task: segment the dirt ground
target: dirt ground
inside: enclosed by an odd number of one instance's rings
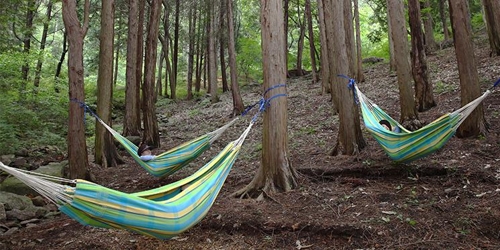
[[[454,137],[440,150],[425,158],[406,164],[396,164],[391,161],[364,128],[367,147],[356,156],[328,156],[335,143],[338,131],[338,116],[333,116],[329,95],[321,95],[320,84],[311,84],[311,76],[301,77],[288,81],[289,124],[289,148],[290,162],[299,173],[299,186],[291,192],[273,194],[265,201],[236,198],[230,195],[250,183],[260,163],[261,120],[254,126],[245,143],[238,159],[211,210],[199,224],[171,240],[160,240],[121,230],[103,229],[83,226],[63,214],[42,221],[34,227],[22,229],[12,235],[0,237],[0,246],[10,249],[500,249],[500,91],[495,92],[484,102],[485,116],[489,126],[488,135],[475,138],[461,139]],[[220,103],[212,105],[204,98],[193,101],[179,101],[160,108],[159,112],[167,121],[162,128],[162,151],[221,126],[229,120],[228,115],[231,111],[230,93],[224,93]],[[91,170],[100,185],[127,192],[134,192],[158,187],[187,176],[216,154],[229,141],[237,138],[250,120],[246,117],[222,136],[211,149],[185,169],[169,177],[158,179],[148,174],[123,152],[126,163],[116,168],[103,169],[93,165]],[[453,47],[429,55],[429,68],[438,106],[420,115],[420,119],[428,123],[443,114],[460,107],[459,81]],[[365,66],[366,82],[359,84],[360,89],[393,117],[399,118],[399,104],[395,73],[389,72],[387,63]],[[500,75],[500,61],[498,57],[490,57],[486,39],[482,38],[477,47],[478,68],[483,90],[487,89]],[[262,91],[258,84],[251,84],[242,88],[245,104],[256,101]]]

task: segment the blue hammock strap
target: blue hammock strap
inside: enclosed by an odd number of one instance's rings
[[[356,104],[359,105],[359,101],[357,95],[355,86],[356,82],[355,79],[354,79],[342,74],[339,74],[338,77],[344,78],[349,80],[348,87],[353,93],[353,97]]]
[[[263,96],[259,101],[252,105],[252,107],[258,105],[259,105],[259,109],[257,113],[253,117],[251,122],[254,123],[256,120],[259,114],[263,113],[270,104],[271,100],[275,99],[275,98],[284,96],[286,97],[287,95],[282,93],[274,95],[267,99],[265,97],[266,94],[270,91],[277,88],[282,87],[286,87],[286,84],[276,84],[278,85],[274,85],[267,89],[262,96]]]
[[[500,84],[500,77],[493,85],[493,86],[488,89],[491,90],[494,88],[499,86]]]
[[[86,121],[86,116],[87,112],[89,114],[97,120],[101,120],[97,115],[86,103],[75,98],[71,98],[70,101],[79,104],[80,107],[84,109],[84,125]]]

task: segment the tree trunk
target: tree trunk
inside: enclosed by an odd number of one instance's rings
[[[195,0],[193,8],[189,8],[188,27],[188,35],[189,39],[188,52],[188,56],[187,77],[187,100],[193,99],[193,70],[194,66],[195,44],[195,32],[197,21],[197,3]]]
[[[466,0],[449,0],[450,12],[450,16],[452,27],[457,61],[460,80],[461,100],[461,104],[464,105],[475,99],[481,95],[480,90],[479,79],[473,45],[472,38],[472,33],[468,5]],[[457,131],[457,136],[462,137],[477,136],[486,132],[485,126],[483,105],[481,103],[469,116],[462,124]]]
[[[500,57],[500,1],[496,0],[482,0],[484,8],[484,13],[487,31],[488,31],[488,35],[491,51],[491,55],[493,54]]]
[[[139,12],[138,7],[138,0],[129,0],[128,30],[126,64],[126,86],[125,95],[126,95],[124,124],[123,133],[124,136],[139,136],[141,127],[140,114],[140,107],[139,90],[137,70],[139,48],[138,47],[138,28],[139,30],[138,16]]]
[[[227,74],[226,70],[227,68],[225,60],[225,52],[226,46],[225,42],[227,39],[225,28],[224,14],[226,11],[226,1],[222,0],[219,2],[221,3],[219,13],[219,28],[218,26],[219,34],[219,44],[220,66],[221,72],[222,88],[223,92],[225,92],[229,91],[228,83],[227,78]]]
[[[421,21],[420,4],[419,0],[408,0],[409,7],[409,20],[411,35],[411,52],[412,72],[415,83],[415,99],[417,108],[419,112],[425,111],[437,105],[434,100],[432,83],[429,79],[425,50],[422,31]]]
[[[339,130],[336,145],[330,154],[335,155],[343,154],[346,155],[357,155],[359,151],[365,147],[366,143],[363,138],[360,125],[359,111],[354,100],[352,90],[347,89],[348,83],[346,79],[337,77],[333,91],[337,92],[339,97]],[[349,14],[351,8],[350,1],[333,1],[332,10],[333,20],[333,28],[337,31],[333,39],[333,51],[329,51],[337,59],[334,63],[334,75],[345,74],[349,75],[354,73],[353,64],[348,60],[349,51],[352,51],[353,45],[349,37],[353,32],[349,32],[346,27],[352,28],[352,24]],[[351,22],[350,25],[345,22]]]
[[[170,91],[171,99],[176,99],[177,76],[178,74],[178,62],[179,38],[180,20],[179,22],[180,16],[180,0],[176,0],[175,3],[175,14],[174,35],[174,41],[172,57],[172,71],[170,75],[171,75],[172,80],[170,83]]]
[[[449,29],[448,31],[447,17],[445,8],[446,0],[438,0],[439,2],[439,10],[440,16],[443,32],[444,37],[444,41],[448,41],[450,38]]]
[[[51,15],[53,5],[52,1],[49,1],[46,6],[46,13],[44,22],[43,27],[42,35],[40,43],[40,52],[39,57],[38,59],[35,73],[34,84],[35,87],[39,87],[39,82],[40,84],[42,66],[44,61],[44,52],[46,44],[46,40],[48,35],[49,22],[50,23],[52,17],[52,13]]]
[[[408,59],[409,55],[407,36],[407,32],[405,22],[403,1],[398,0],[388,0],[388,11],[390,18],[391,34],[394,45],[394,53],[396,65],[397,78],[399,90],[401,111],[400,121],[402,125],[411,130],[415,130],[421,127],[420,123],[418,121],[418,115],[415,104],[413,90],[411,86],[412,83],[411,70],[410,64]]]
[[[217,90],[218,89],[217,74],[216,46],[216,36],[217,32],[216,27],[216,9],[215,5],[211,4],[209,12],[209,26],[208,24],[209,31],[207,32],[208,36],[208,71],[209,77],[208,75],[209,81],[209,92],[211,96],[211,103],[215,103],[219,101]]]
[[[354,6],[354,17],[355,21],[356,39],[356,66],[357,64],[356,70],[357,68],[356,74],[356,78],[357,82],[364,82],[365,80],[363,72],[362,63],[362,50],[361,41],[360,28],[359,9],[358,4],[358,0],[353,0]]]
[[[143,106],[143,116],[144,132],[142,141],[148,145],[159,148],[160,144],[159,129],[156,115],[156,111],[154,99],[154,91],[155,73],[157,57],[157,49],[159,28],[160,10],[161,6],[159,1],[151,1],[150,14],[148,23],[146,43],[145,64],[144,80],[142,88]]]
[[[287,99],[284,97],[279,97],[271,100],[272,104],[269,106],[264,114],[263,127],[262,150],[262,164],[251,182],[248,186],[235,194],[241,197],[248,195],[254,198],[262,199],[265,195],[269,195],[275,192],[285,192],[297,187],[297,175],[294,169],[291,167],[288,155],[287,115]],[[278,83],[286,83],[286,76],[285,57],[283,47],[285,44],[284,39],[283,14],[282,1],[275,1],[261,0],[261,19],[262,45],[264,88],[268,89],[272,86]],[[268,92],[265,98],[270,98],[275,95],[280,94],[286,94],[286,88],[276,88]]]
[[[387,11],[388,31],[389,54],[389,69],[391,72],[397,70],[397,65],[395,57],[394,44],[394,40],[392,34],[392,30],[393,28],[390,20],[392,19],[390,11]],[[387,0],[387,9],[389,9],[390,0]]]
[[[36,2],[35,0],[28,0],[27,3],[26,9],[25,24],[23,38],[23,51],[25,55],[25,62],[22,67],[22,79],[24,80],[23,87],[25,87],[27,83],[30,69],[29,63],[27,58],[30,52],[31,48],[31,39],[33,35],[33,20],[35,16],[35,12]],[[22,97],[24,95],[24,91],[21,94]]]
[[[114,40],[114,0],[103,0],[101,11],[101,22],[99,40],[100,40],[99,51],[99,66],[97,84],[97,114],[107,125],[112,126],[111,112],[112,110],[113,83],[113,56],[114,50],[113,46]],[[113,137],[104,126],[97,122],[96,124],[95,147],[95,163],[107,167],[116,167],[118,163],[122,161],[116,149]]]
[[[314,84],[318,81],[317,70],[316,56],[315,51],[316,51],[315,46],[314,33],[313,26],[313,22],[311,10],[311,0],[306,0],[305,6],[305,10],[307,23],[307,27],[309,39],[308,38],[311,63],[312,77],[312,83]]]
[[[228,48],[229,66],[230,72],[231,90],[233,102],[233,110],[231,116],[235,116],[241,114],[245,109],[243,101],[240,92],[238,80],[236,56],[235,41],[235,36],[233,12],[233,0],[227,0],[227,15],[228,37]]]
[[[322,94],[331,93],[331,87],[329,78],[330,72],[329,68],[328,47],[328,42],[326,32],[327,28],[326,21],[324,17],[325,12],[324,3],[329,0],[317,0],[319,21],[321,51],[320,56],[320,69],[322,85]]]
[[[68,35],[66,30],[63,36],[63,40],[62,45],[63,45],[62,52],[60,57],[56,68],[55,77],[56,81],[58,81],[61,72],[62,66],[62,65],[64,62],[66,53],[68,52],[67,43],[67,37]],[[56,89],[56,92],[58,92],[58,89]]]
[[[433,20],[431,10],[430,0],[424,0],[423,2],[425,10],[425,14],[420,18],[423,18],[424,26],[425,34],[424,32],[425,38],[425,50],[428,54],[437,50],[438,46],[434,37],[433,24]]]
[[[299,0],[297,4],[297,17],[299,25],[299,36],[297,48],[297,53],[296,68],[297,76],[303,76],[303,69],[302,64],[304,45],[306,27],[306,13],[304,12],[303,18],[304,19],[300,20],[301,13],[300,15],[300,0]]]
[[[87,151],[84,122],[84,109],[79,105],[85,101],[84,84],[83,49],[83,44],[84,38],[88,29],[89,19],[89,12],[90,0],[85,0],[85,4],[82,24],[78,18],[76,1],[70,0],[62,0],[62,12],[69,45],[68,71],[69,83],[69,97],[71,101],[69,104],[68,143],[69,179],[89,179]]]
[[[326,37],[327,47],[326,45],[327,50],[324,52],[327,57],[328,62],[324,67],[329,67],[328,71],[329,75],[328,78],[329,82],[328,83],[330,91],[333,110],[333,114],[337,114],[339,111],[339,99],[337,91],[336,84],[338,79],[337,72],[335,68],[335,62],[340,59],[335,57],[334,53],[334,40],[337,36],[337,32],[334,26],[333,21],[335,17],[333,13],[333,8],[334,0],[324,0],[323,5],[325,25]],[[346,32],[343,29],[341,32],[342,33]],[[342,18],[344,16],[341,14]]]

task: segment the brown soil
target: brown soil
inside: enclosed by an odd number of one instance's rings
[[[328,155],[337,138],[338,118],[333,116],[328,95],[320,95],[320,84],[312,84],[309,77],[290,79],[288,83],[289,103],[289,141],[290,161],[300,174],[298,188],[286,193],[270,194],[270,198],[264,201],[233,198],[231,194],[248,184],[255,174],[260,162],[261,120],[257,123],[249,135],[240,155],[215,203],[207,215],[199,224],[172,240],[160,240],[121,230],[111,230],[83,226],[63,214],[52,219],[46,219],[32,228],[23,228],[13,235],[0,237],[0,245],[10,249],[499,249],[500,243],[500,91],[495,92],[484,103],[486,119],[489,125],[489,134],[476,138],[461,139],[454,137],[440,150],[427,157],[408,164],[394,164],[369,134],[364,135],[369,145],[356,156],[341,156],[333,157]],[[232,111],[230,94],[224,93],[220,103],[213,105],[203,99],[196,101],[178,101],[163,108],[168,120],[163,129],[161,151],[219,127],[230,119],[226,117]],[[124,157],[127,163],[116,168],[103,169],[97,166],[91,166],[97,183],[117,190],[132,192],[154,188],[187,176],[213,156],[229,141],[238,137],[248,121],[248,117],[225,133],[210,150],[187,168],[172,176],[160,179],[148,175],[124,153]],[[427,112],[420,114],[420,118],[427,123],[460,106],[459,82],[453,47],[429,56],[430,70],[438,106]],[[388,72],[388,64],[377,64],[365,69],[366,82],[359,84],[361,90],[395,118],[399,117],[399,105],[395,75]],[[490,58],[486,44],[476,52],[483,91],[500,76],[500,59]],[[262,90],[258,85],[247,85],[241,89],[247,104],[257,100]]]

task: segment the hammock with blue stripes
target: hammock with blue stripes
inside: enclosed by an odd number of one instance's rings
[[[60,211],[82,224],[98,227],[123,229],[161,239],[169,239],[187,230],[195,225],[205,217],[219,193],[237,157],[242,145],[252,126],[253,120],[238,139],[229,143],[219,154],[193,174],[176,182],[155,189],[133,193],[126,193],[115,190],[84,180],[70,180],[9,167],[0,162],[0,168],[17,178],[57,205]]]
[[[459,109],[453,112],[444,115],[427,125],[415,131],[409,131],[386,113],[378,106],[361,92],[355,83],[354,85],[355,93],[360,105],[365,126],[370,133],[376,140],[391,159],[397,162],[409,162],[426,156],[434,152],[443,147],[446,143],[455,133],[457,129],[462,123],[472,112],[492,91],[488,90],[482,95]],[[386,120],[392,125],[393,131],[388,130],[379,123],[382,120]],[[498,85],[498,80],[497,82],[494,86]]]

